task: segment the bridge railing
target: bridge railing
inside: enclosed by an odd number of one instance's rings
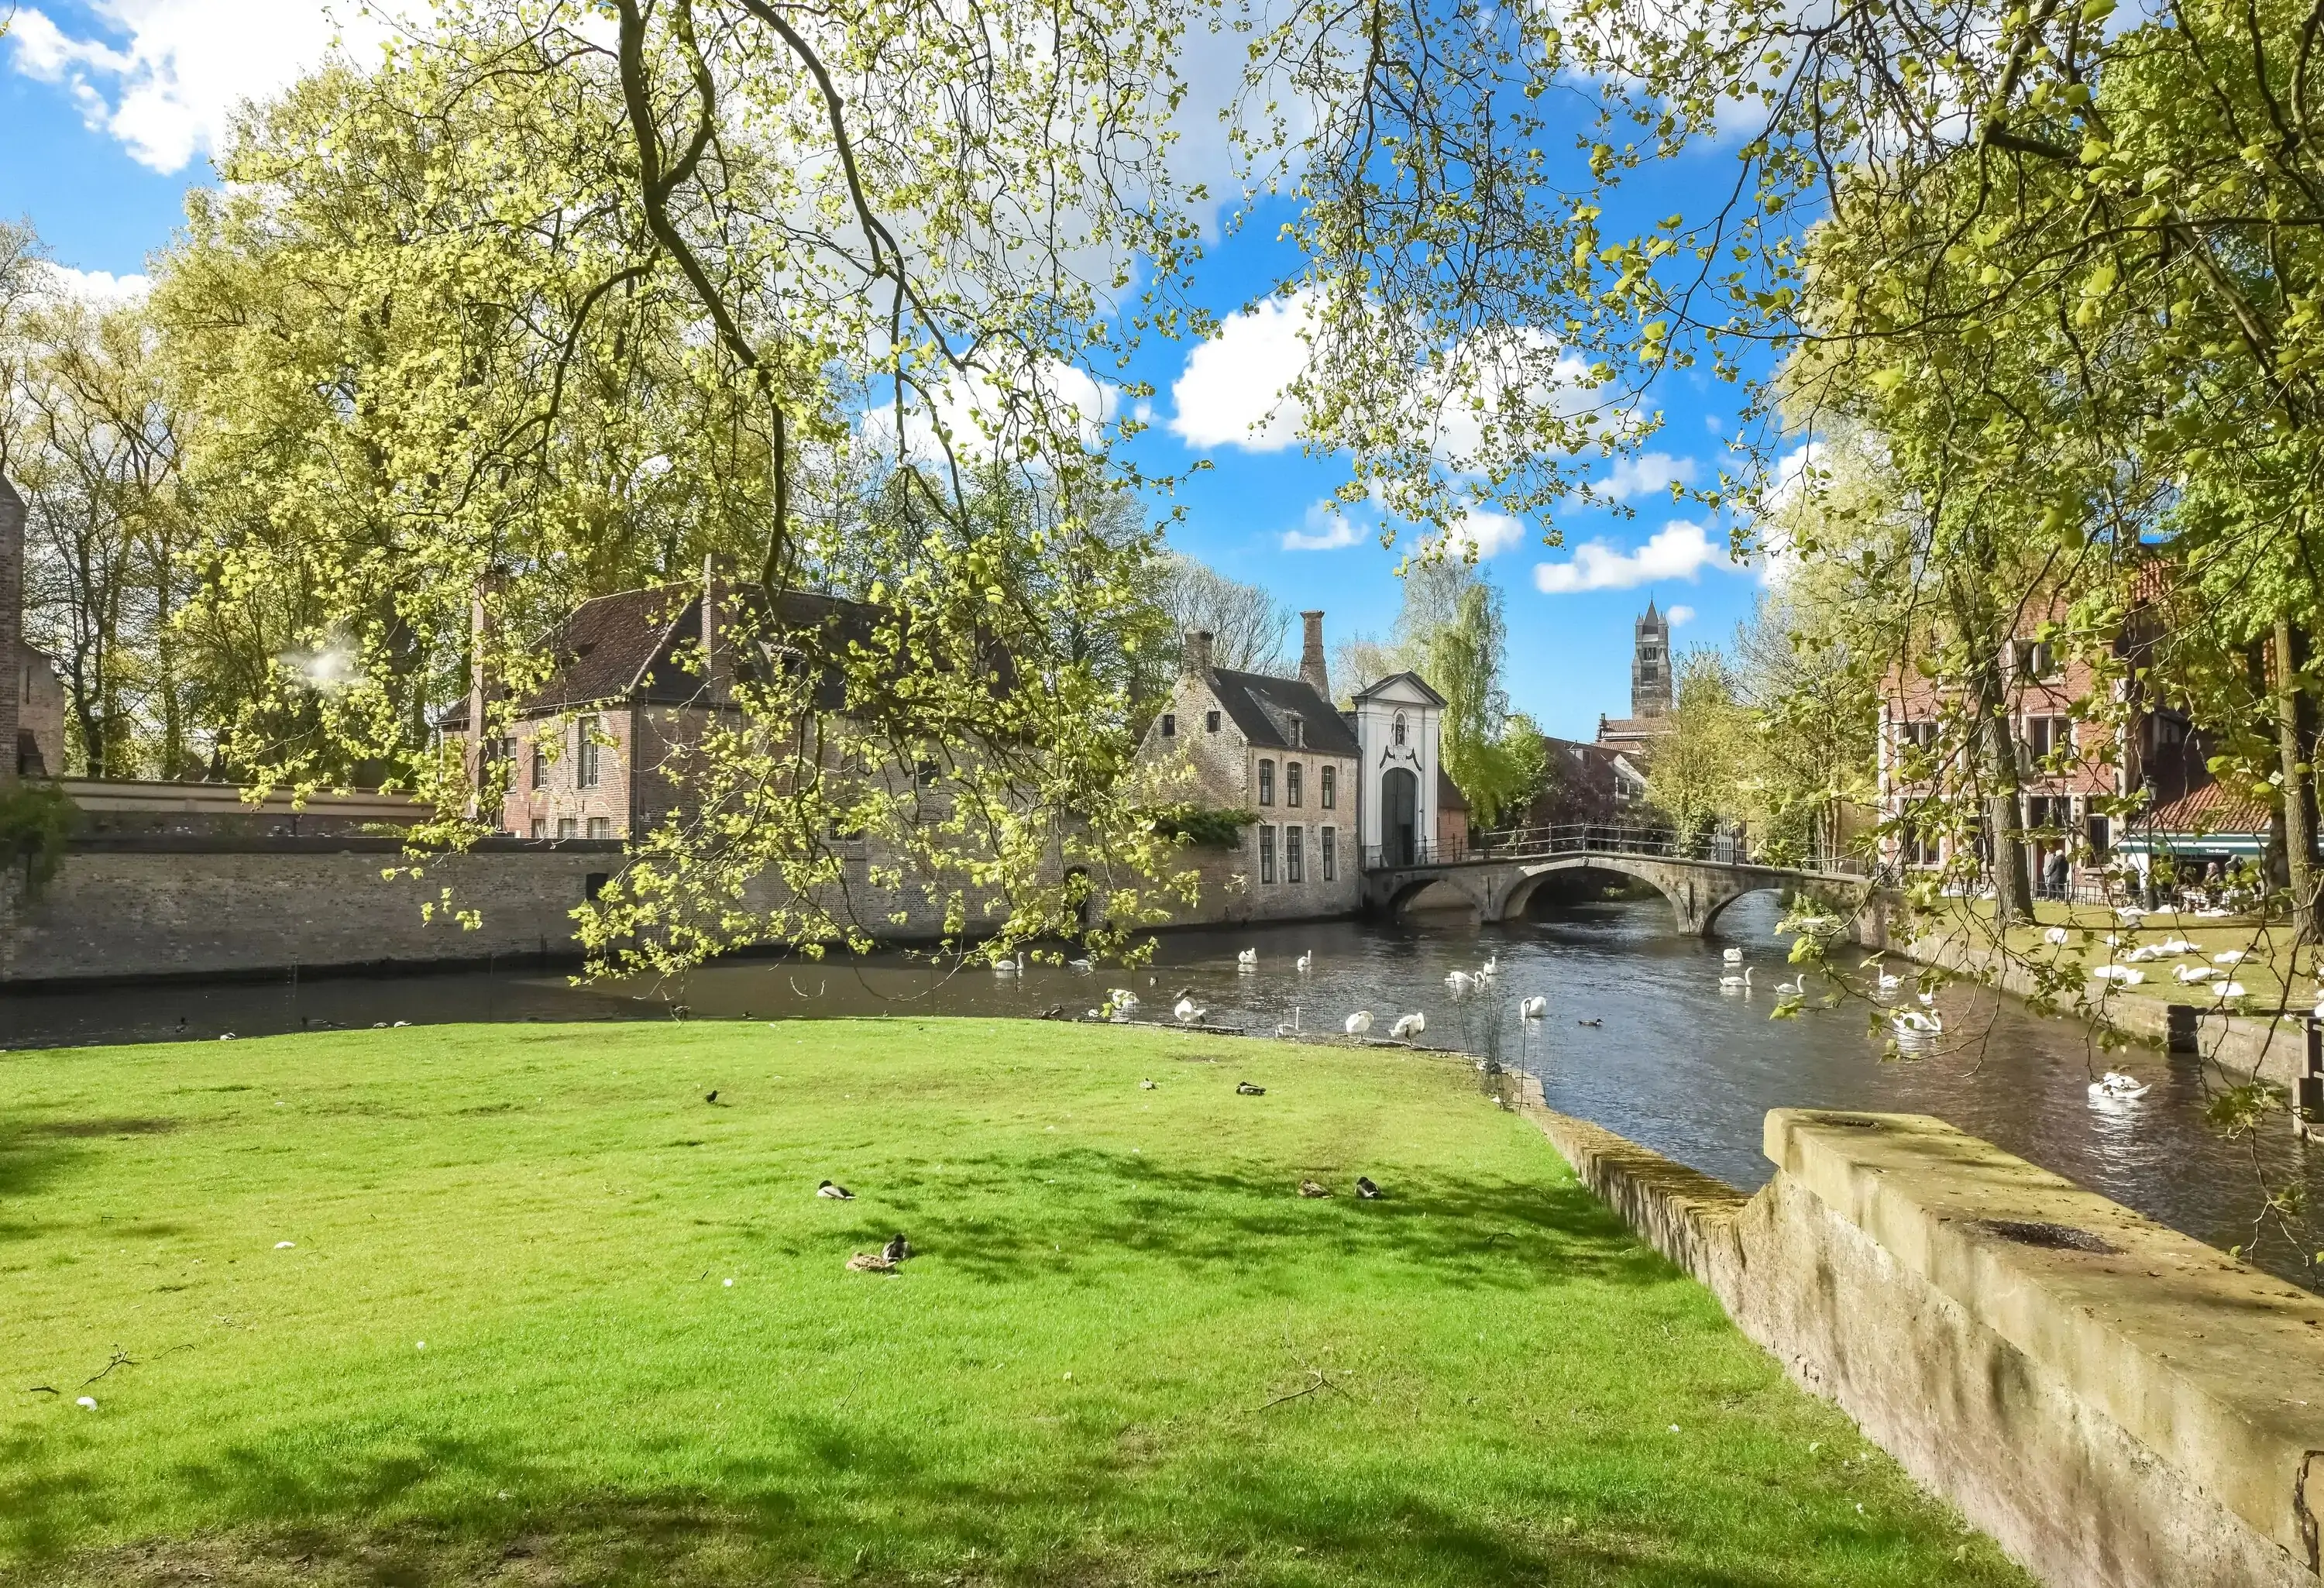
[[[1753,851],[1746,836],[1729,833],[1683,835],[1674,827],[1615,824],[1572,824],[1481,832],[1462,842],[1365,846],[1361,862],[1367,871],[1422,867],[1476,862],[1531,860],[1571,854],[1613,854],[1726,864],[1764,864],[1821,874],[1870,878],[1876,869],[1867,857],[1849,855],[1814,856],[1805,861],[1769,860]]]

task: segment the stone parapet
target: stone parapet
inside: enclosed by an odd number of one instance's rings
[[[1746,1334],[1776,1355],[1795,1380],[1838,1404],[1923,1484],[1949,1500],[2044,1582],[2083,1588],[2316,1588],[2324,1490],[2324,1301],[1927,1116],[1775,1111],[1765,1129],[1775,1179],[1750,1198],[1599,1128],[1543,1109],[1535,1090],[1525,1106],[1582,1176],[1653,1244],[1706,1283]]]

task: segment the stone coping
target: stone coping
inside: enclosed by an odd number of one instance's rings
[[[2302,1291],[1929,1116],[1779,1109],[1766,1117],[1764,1150],[1780,1171],[1863,1231],[1895,1259],[2036,1362],[2273,1542],[2317,1570],[2324,1497],[2324,1297]]]

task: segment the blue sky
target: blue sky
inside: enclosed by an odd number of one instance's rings
[[[211,176],[205,154],[233,103],[279,85],[324,50],[331,32],[310,0],[47,0],[18,10],[14,35],[0,42],[0,214],[30,218],[61,266],[120,277],[136,272],[178,224],[185,189]],[[1680,623],[1678,644],[1725,641],[1760,590],[1757,571],[1727,561],[1724,528],[1668,500],[1666,477],[1716,478],[1739,395],[1719,383],[1682,376],[1655,393],[1666,422],[1630,478],[1636,518],[1578,510],[1557,516],[1563,546],[1544,547],[1542,522],[1513,527],[1481,565],[1506,593],[1510,634],[1508,681],[1511,702],[1554,734],[1588,739],[1600,714],[1627,714],[1631,623],[1651,595]],[[1366,536],[1337,546],[1311,511],[1346,477],[1344,459],[1305,456],[1283,420],[1266,424],[1267,397],[1286,376],[1284,311],[1271,307],[1231,320],[1208,348],[1158,345],[1142,354],[1136,373],[1156,384],[1155,427],[1134,444],[1149,469],[1176,471],[1204,457],[1213,467],[1188,479],[1176,497],[1187,511],[1174,541],[1234,577],[1266,585],[1295,608],[1323,607],[1334,641],[1360,631],[1385,637],[1401,601],[1393,553]],[[1235,311],[1295,263],[1264,219],[1221,241],[1197,277],[1197,294],[1217,313]],[[1721,194],[1733,177],[1727,155],[1712,149],[1656,176],[1656,205],[1677,210]]]

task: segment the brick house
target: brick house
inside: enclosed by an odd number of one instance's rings
[[[555,663],[549,676],[522,699],[495,752],[509,771],[497,827],[509,835],[541,839],[622,840],[647,831],[679,801],[684,758],[715,725],[740,719],[733,691],[736,660],[721,636],[752,594],[713,575],[703,581],[623,591],[583,602],[543,643]],[[863,624],[871,609],[836,597],[794,592],[784,596],[777,628],[785,632]],[[447,735],[466,735],[476,703],[473,697],[447,713],[439,725]]]
[[[2182,879],[2262,855],[2267,847],[2270,817],[2264,806],[2230,795],[2209,771],[2209,741],[2181,710],[2132,696],[2123,733],[2074,718],[2074,704],[2100,687],[2090,664],[2036,637],[2044,621],[2062,612],[2031,609],[1999,658],[2023,784],[2022,812],[2036,892],[2052,896],[2101,888],[2107,866],[2127,864],[2145,877],[2158,856],[2169,856]],[[1879,809],[1884,823],[1903,817],[1932,792],[1929,783],[1910,781],[1907,758],[1938,744],[1945,715],[1959,704],[1917,673],[1892,678],[1883,703],[1878,750]],[[2158,582],[2150,577],[2115,645],[2117,654],[2130,659],[2152,644],[2161,624]],[[1950,860],[1950,848],[1890,836],[1881,841],[1884,859],[1907,867],[1941,865]],[[2126,820],[2107,812],[2106,803],[2128,798],[2142,799],[2141,808]],[[1956,743],[1961,731],[1957,716],[1948,734]]]

